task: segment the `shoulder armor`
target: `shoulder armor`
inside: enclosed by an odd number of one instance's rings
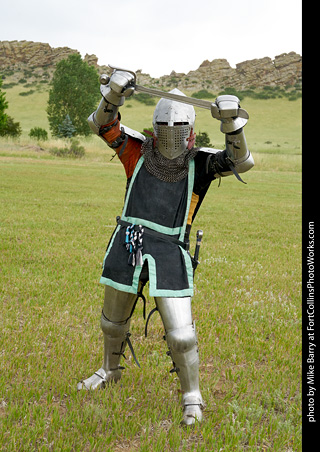
[[[120,127],[124,132],[126,134],[131,137],[139,140],[139,141],[143,142],[147,139],[146,138],[143,134],[132,129],[122,124],[121,123]]]

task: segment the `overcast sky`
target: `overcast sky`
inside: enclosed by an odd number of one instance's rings
[[[69,0],[16,0],[3,2],[0,15],[0,40],[23,40],[47,43],[55,48],[65,46],[79,51],[83,57],[86,53],[97,55],[99,65],[112,65],[136,71],[140,69],[154,77],[170,74],[172,70],[185,73],[197,69],[204,60],[226,58],[232,67],[243,61],[267,56],[273,58],[277,55],[294,51],[302,55],[302,0],[185,0],[181,1],[169,0]]]

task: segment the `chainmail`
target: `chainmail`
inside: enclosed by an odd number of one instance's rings
[[[189,161],[195,157],[198,151],[198,148],[193,148],[190,150],[186,149],[181,155],[174,159],[169,159],[163,156],[156,147],[153,147],[153,138],[148,138],[142,145],[142,153],[144,156],[144,161],[147,171],[159,179],[166,182],[177,182],[183,179],[188,175],[189,167]]]

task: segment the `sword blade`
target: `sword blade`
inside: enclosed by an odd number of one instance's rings
[[[216,103],[213,103],[209,101],[194,98],[171,93],[152,88],[150,88],[139,85],[136,84],[136,76],[135,72],[125,69],[119,68],[109,65],[109,67],[115,71],[122,71],[131,73],[134,77],[132,86],[137,92],[146,93],[150,95],[175,101],[183,103],[210,110],[212,117],[221,121],[222,117],[220,111]],[[237,117],[248,119],[249,117],[248,113],[243,108],[239,108],[237,113]],[[107,84],[110,78],[104,74],[100,78],[102,84]],[[224,110],[224,118],[229,118],[229,117]]]
[[[178,94],[175,94],[167,92],[152,88],[150,88],[135,84],[135,89],[137,92],[146,93],[150,95],[175,101],[183,103],[210,110],[212,109],[212,103],[209,101],[194,98],[186,96],[182,96]]]

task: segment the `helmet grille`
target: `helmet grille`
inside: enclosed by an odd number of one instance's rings
[[[166,151],[184,151],[187,146],[187,138],[189,137],[191,129],[190,125],[188,124],[170,126],[159,124],[157,123],[155,127],[155,133],[158,140],[158,147]]]

